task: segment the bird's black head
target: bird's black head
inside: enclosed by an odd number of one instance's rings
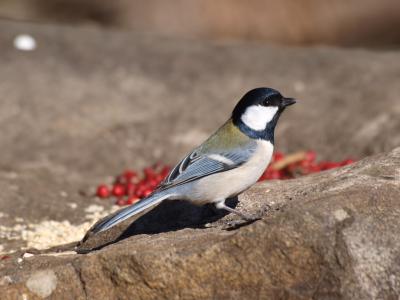
[[[271,88],[256,88],[246,93],[237,104],[232,113],[232,119],[234,124],[239,127],[239,129],[247,135],[252,138],[269,140],[272,144],[274,141],[274,130],[280,115],[286,107],[295,103],[296,101],[291,98],[285,98],[277,91]]]

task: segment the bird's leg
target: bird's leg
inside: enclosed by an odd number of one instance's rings
[[[219,209],[223,209],[227,211],[235,214],[239,216],[243,219],[247,221],[253,221],[257,219],[250,215],[248,215],[230,207],[225,204],[225,200],[223,200],[215,203],[215,207]]]

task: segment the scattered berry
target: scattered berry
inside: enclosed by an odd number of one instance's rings
[[[114,197],[116,198],[115,203],[120,206],[133,204],[141,199],[150,195],[164,179],[168,174],[170,170],[169,166],[163,166],[159,164],[156,164],[152,167],[148,167],[143,170],[142,174],[139,174],[133,170],[127,170],[115,177],[114,185],[110,188],[103,184],[98,186],[96,195],[101,198],[107,198]]]
[[[145,189],[143,193],[143,197],[147,197],[152,193],[152,189],[148,188],[149,189]]]
[[[108,198],[110,195],[110,191],[108,187],[106,185],[102,184],[97,187],[96,195],[100,198]]]
[[[126,170],[121,174],[117,176],[111,189],[103,184],[98,186],[96,194],[99,198],[106,198],[115,197],[116,204],[121,206],[133,204],[150,195],[170,172],[170,167],[158,163],[150,167],[143,168],[142,175],[131,169]],[[347,159],[340,162],[336,162],[326,161],[316,162],[316,154],[313,150],[286,155],[280,152],[274,152],[272,161],[259,180],[259,181],[275,179],[283,180],[331,169],[347,165],[355,161],[351,159]]]
[[[273,161],[277,161],[283,159],[284,157],[283,153],[282,153],[278,151],[276,151],[273,155]]]
[[[121,196],[125,195],[125,185],[124,185],[121,183],[116,183],[118,184],[114,184],[112,191],[112,194],[117,197],[121,197]]]
[[[137,189],[137,185],[131,182],[128,182],[125,186],[125,193],[127,196],[131,196],[134,195]]]
[[[140,198],[136,196],[133,196],[131,197],[126,200],[126,204],[130,205],[134,203],[135,203],[140,200]]]
[[[316,157],[316,152],[312,151],[308,151],[305,153],[305,157],[304,161],[310,162],[311,163],[315,161]]]
[[[118,200],[117,198],[116,204],[120,206],[123,206],[129,204],[126,202],[128,201],[123,198],[119,198]]]
[[[260,181],[271,179],[289,179],[304,175],[310,174],[343,166],[350,164],[355,161],[351,159],[347,159],[341,162],[322,161],[318,163],[316,161],[316,153],[313,151],[308,151],[306,152],[300,152],[285,156],[281,152],[276,152],[273,156],[272,162],[268,167],[259,180]]]
[[[128,182],[137,177],[137,173],[134,171],[130,170],[126,170],[123,174],[122,176],[128,181]]]

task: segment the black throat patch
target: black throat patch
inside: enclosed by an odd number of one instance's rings
[[[265,129],[261,130],[255,130],[246,125],[241,119],[240,117],[233,118],[233,123],[245,134],[249,137],[255,139],[262,139],[271,142],[274,146],[274,133],[277,122],[282,111],[278,111],[270,122],[268,122]]]

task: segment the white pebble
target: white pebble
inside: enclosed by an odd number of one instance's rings
[[[21,35],[17,35],[14,39],[14,47],[19,50],[24,51],[30,51],[35,50],[37,46],[36,41],[32,36],[25,34],[19,34]]]
[[[68,205],[71,209],[75,209],[79,206],[75,203],[71,202],[72,203],[68,203]]]
[[[88,213],[102,212],[104,209],[105,208],[99,205],[93,204],[85,208],[85,212]]]
[[[340,222],[341,222],[350,217],[349,214],[343,209],[341,208],[337,210],[333,213],[336,220]]]
[[[34,255],[34,254],[27,252],[23,254],[23,258],[25,259],[26,258],[33,257]]]

